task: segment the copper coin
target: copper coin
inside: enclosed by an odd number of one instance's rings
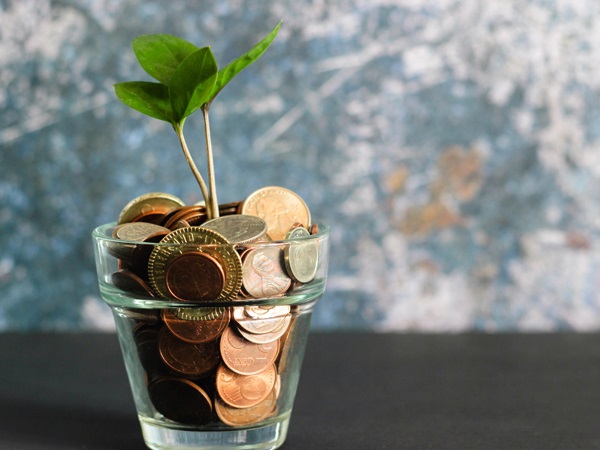
[[[180,339],[192,343],[203,343],[213,341],[219,337],[228,325],[230,320],[230,313],[228,309],[225,309],[219,318],[210,320],[184,320],[179,318],[171,310],[163,310],[162,315],[163,320],[171,332]]]
[[[152,325],[145,324],[142,324],[134,330],[134,340],[136,344],[137,355],[141,365],[151,379],[158,375],[165,374],[167,373],[167,369],[159,353],[158,346],[158,337],[160,328]]]
[[[277,341],[261,344],[257,344],[249,341],[238,335],[232,327],[228,327],[223,333],[220,342],[220,351],[223,362],[233,371],[242,375],[252,375],[262,372],[276,360],[279,350],[279,342]]]
[[[215,411],[223,423],[232,426],[250,425],[261,421],[268,417],[273,411],[276,405],[277,398],[275,388],[270,391],[266,398],[259,403],[253,406],[245,408],[239,408],[233,407],[224,402],[219,396],[215,397]]]
[[[223,401],[230,406],[237,408],[246,408],[254,406],[265,400],[272,390],[275,384],[277,372],[275,366],[272,364],[263,371],[254,375],[241,375],[232,371],[226,366],[221,364],[217,370],[216,377],[216,385],[217,391]]]
[[[161,224],[165,214],[165,211],[159,211],[147,213],[143,213],[136,217],[131,220],[131,222],[142,222],[160,225]]]
[[[121,224],[131,222],[136,218],[144,214],[148,214],[152,213],[157,214],[165,214],[177,208],[184,206],[184,202],[177,197],[170,194],[158,192],[152,192],[135,198],[126,205],[121,212],[118,219],[118,224]]]
[[[184,341],[178,338],[170,332],[168,328],[164,327],[160,332],[158,337],[159,351],[162,359],[170,368],[179,373],[189,376],[199,377],[211,371],[219,363],[219,349],[218,345],[215,341],[206,343],[193,344]]]
[[[167,266],[165,277],[168,291],[175,298],[184,301],[210,301],[216,299],[222,291],[224,286],[225,276],[223,269],[217,260],[208,254],[197,251],[189,251],[176,256],[170,260]]]
[[[319,230],[318,224],[317,223],[313,223],[310,228],[310,233],[311,235],[315,235],[318,234]]]
[[[131,256],[132,253],[135,248],[135,244],[131,243],[121,242],[117,235],[118,230],[120,226],[118,226],[113,229],[112,236],[114,239],[118,239],[120,241],[107,241],[107,251],[113,256],[119,259],[128,260]]]
[[[239,213],[238,212],[238,210],[242,202],[240,201],[234,201],[236,202],[231,202],[219,205],[219,212],[221,216],[235,214]]]
[[[111,282],[119,289],[139,296],[154,297],[154,293],[149,285],[144,280],[134,273],[125,269],[121,269],[111,274]]]
[[[161,222],[159,225],[164,226],[166,227],[166,223],[171,219],[171,217],[180,212],[182,208],[184,208],[187,206],[181,206],[170,211],[170,212],[163,215]]]
[[[203,389],[195,383],[189,380],[172,377],[163,377],[155,380],[148,386],[148,391],[150,399],[156,410],[166,418],[183,424],[194,425],[199,425],[209,423],[212,417],[212,403],[209,397]]]
[[[291,279],[284,271],[282,267],[283,251],[279,246],[265,246],[253,250],[246,255],[242,269],[243,279],[242,277],[243,284],[247,292],[255,298],[272,297],[283,293],[288,289],[291,284]]]
[[[159,243],[165,235],[158,233],[148,237],[143,242],[136,245],[129,260],[129,268],[133,271],[145,281],[149,280],[148,266],[149,258],[155,246],[151,244]]]
[[[179,221],[184,220],[192,226],[196,226],[202,224],[207,218],[206,208],[204,206],[196,205],[186,206],[181,208],[174,214],[170,215],[169,219],[165,222],[164,226],[167,228],[172,229]]]
[[[184,220],[178,220],[170,229],[174,230],[172,231],[182,228],[184,228],[192,226],[191,224]]]
[[[254,215],[264,219],[268,226],[267,234],[274,240],[282,240],[287,232],[293,224],[298,223],[307,228],[310,223],[310,213],[308,207],[301,197],[292,191],[283,187],[269,186],[258,190],[254,192],[244,200],[240,208],[240,214]]]

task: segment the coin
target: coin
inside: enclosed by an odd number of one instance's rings
[[[259,319],[246,316],[244,311],[245,307],[235,307],[233,313],[234,319],[238,325],[238,330],[243,329],[250,333],[257,334],[263,334],[270,333],[278,329],[286,319],[286,314],[279,316],[260,318]]]
[[[148,387],[149,396],[155,409],[166,418],[183,424],[196,425],[206,424],[212,419],[212,403],[209,397],[203,389],[195,383],[189,380],[172,377],[163,377],[155,380]]]
[[[243,202],[239,201],[233,201],[235,202],[231,202],[219,205],[219,212],[220,216],[230,215],[233,214],[237,214],[241,203]]]
[[[307,283],[313,280],[316,274],[318,266],[319,245],[317,241],[313,239],[302,240],[301,238],[311,236],[306,228],[298,227],[289,231],[286,235],[286,240],[290,240],[284,249],[284,260],[288,275],[297,282]]]
[[[148,270],[151,287],[160,295],[168,298],[172,296],[168,288],[166,278],[168,266],[174,258],[188,251],[196,251],[205,253],[217,260],[224,271],[224,286],[216,300],[227,300],[236,295],[242,285],[241,261],[239,256],[232,245],[230,245],[224,237],[215,231],[196,226],[183,228],[173,231],[161,241],[161,245],[152,250],[148,264]]]
[[[262,344],[258,344],[250,342],[237,334],[232,327],[228,327],[222,334],[220,342],[220,351],[223,362],[233,371],[242,375],[251,375],[259,373],[264,370],[276,360],[279,350],[279,341]]]
[[[174,230],[182,228],[184,228],[192,226],[190,223],[185,220],[179,220],[173,225],[172,225],[170,229],[174,231]]]
[[[221,233],[230,243],[245,243],[253,241],[260,238],[267,230],[267,225],[265,221],[259,217],[248,215],[239,214],[224,216],[209,220],[201,226]]]
[[[205,253],[197,251],[189,251],[173,257],[170,261],[167,267],[165,277],[167,289],[174,298],[184,301],[210,301],[216,299],[220,294],[223,288],[225,275],[221,266],[217,260],[211,256]]]
[[[146,324],[141,324],[133,330],[133,335],[136,346],[137,354],[141,365],[151,379],[158,375],[162,375],[168,372],[159,353],[158,346],[158,337],[160,328],[154,325]]]
[[[274,387],[277,372],[273,363],[263,371],[254,375],[241,375],[232,371],[225,365],[222,364],[217,368],[216,379],[216,385],[217,391],[221,399],[227,404],[236,408],[246,408],[254,406],[260,403],[267,397]]]
[[[148,266],[149,258],[156,244],[166,236],[162,233],[158,233],[147,237],[143,242],[141,242],[135,246],[128,261],[129,268],[144,280],[147,281],[149,280]]]
[[[174,229],[178,222],[183,220],[192,226],[196,226],[202,224],[207,218],[206,207],[197,205],[193,205],[191,206],[185,206],[181,208],[175,213],[169,216],[168,220],[164,224],[165,228]]]
[[[216,319],[224,313],[226,308],[222,307],[197,307],[195,308],[177,308],[173,310],[174,315],[180,319],[185,320],[212,320]]]
[[[137,217],[151,213],[158,214],[165,214],[177,208],[184,206],[185,204],[182,200],[177,197],[170,194],[159,192],[152,192],[137,197],[130,201],[123,209],[119,215],[118,220],[118,224],[121,224],[134,221]]]
[[[183,320],[178,317],[170,310],[162,310],[162,317],[165,324],[174,335],[180,339],[192,343],[203,343],[213,341],[219,337],[228,325],[230,320],[230,313],[228,309],[225,309],[219,318],[208,320]]]
[[[245,339],[256,344],[267,344],[276,341],[285,333],[289,326],[291,319],[291,315],[287,314],[281,318],[277,325],[277,327],[268,332],[259,333],[255,333],[250,331],[246,328],[242,327],[238,327],[238,331],[241,335]],[[273,319],[265,319],[262,321],[269,320],[275,320]]]
[[[224,423],[231,426],[238,426],[254,424],[263,420],[271,414],[276,405],[277,398],[275,389],[272,389],[264,400],[253,406],[245,408],[241,408],[233,407],[224,402],[220,397],[216,396],[214,407],[218,417]]]
[[[245,258],[242,269],[244,287],[249,294],[256,298],[271,297],[284,293],[290,286],[291,280],[282,268],[282,262],[283,250],[277,246],[261,247],[248,252]]]
[[[164,362],[172,369],[177,372],[188,376],[199,377],[207,373],[217,365],[219,361],[219,356],[218,345],[214,342],[192,344],[179,339],[169,331],[168,327],[163,327],[159,334],[158,341],[160,354]]]
[[[154,293],[149,285],[144,280],[134,273],[125,269],[119,269],[111,275],[111,282],[119,289],[128,292],[132,294],[141,296],[154,297]]]
[[[311,235],[315,235],[319,233],[319,228],[317,223],[313,223],[310,228],[310,233]]]
[[[291,309],[290,305],[247,305],[244,309],[244,313],[247,317],[264,319],[267,318],[271,318],[283,316],[289,313]]]
[[[131,307],[114,307],[113,311],[117,313],[121,317],[134,321],[137,325],[136,326],[145,324],[152,325],[157,324],[160,320],[160,315],[158,310],[149,308]]]
[[[274,240],[282,240],[287,232],[294,223],[300,223],[307,228],[310,223],[310,213],[308,208],[302,198],[292,191],[283,187],[269,186],[258,190],[254,192],[244,200],[240,207],[240,213],[257,216],[265,220],[268,226],[267,234]]]

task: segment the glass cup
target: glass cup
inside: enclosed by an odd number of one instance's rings
[[[113,237],[114,223],[98,227],[93,232],[99,287],[103,299],[112,309],[127,373],[145,442],[152,449],[175,449],[232,448],[273,449],[282,445],[286,437],[314,306],[325,290],[329,245],[329,227],[320,224],[317,234],[286,240],[238,244],[166,243],[125,241]]]

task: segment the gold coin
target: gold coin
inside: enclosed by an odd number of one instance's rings
[[[276,381],[277,372],[273,363],[262,372],[252,375],[243,375],[233,372],[226,366],[222,364],[218,368],[216,374],[216,385],[217,391],[222,400],[229,405],[236,408],[247,408],[257,405],[265,399],[273,389]]]
[[[166,214],[171,211],[185,205],[183,201],[177,197],[167,193],[157,192],[152,192],[137,197],[130,201],[122,210],[118,218],[118,224],[133,222],[137,217],[150,214]]]
[[[174,315],[180,319],[185,320],[194,321],[211,320],[215,320],[224,313],[226,308],[222,307],[216,307],[212,308],[206,307],[199,307],[197,308],[177,308],[173,311]]]
[[[266,221],[268,227],[267,234],[274,240],[282,240],[289,229],[296,223],[300,223],[303,227],[308,227],[311,221],[309,209],[301,197],[292,191],[282,187],[270,186],[257,190],[245,199],[240,208],[240,213],[257,216]]]
[[[303,283],[307,283],[313,280],[317,271],[319,258],[319,245],[317,240],[313,239],[301,239],[311,236],[307,229],[300,227],[295,227],[286,234],[286,240],[290,240],[284,249],[284,260],[288,275],[296,281]]]
[[[187,252],[192,251],[206,253],[217,261],[221,266],[225,274],[223,287],[220,294],[215,300],[228,300],[234,297],[240,289],[242,282],[242,266],[240,257],[232,245],[228,243],[226,238],[215,231],[195,226],[175,230],[160,241],[161,245],[154,248],[150,256],[148,264],[148,272],[151,285],[155,291],[165,298],[172,298],[167,283],[166,277],[169,264],[177,257]]]

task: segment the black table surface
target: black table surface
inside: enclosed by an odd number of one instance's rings
[[[303,449],[600,449],[600,334],[428,334],[311,333],[287,441],[282,448],[288,450]],[[115,334],[11,334],[0,334],[0,450],[145,450]]]

